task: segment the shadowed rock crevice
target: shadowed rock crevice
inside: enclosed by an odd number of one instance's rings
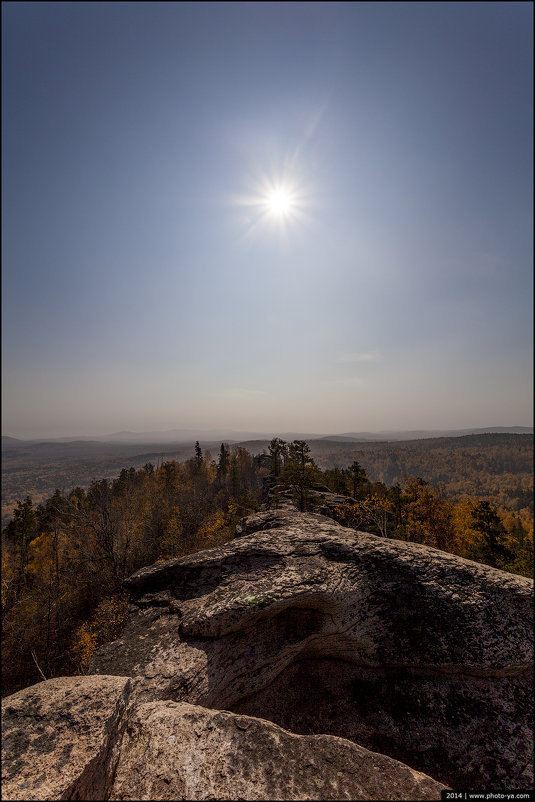
[[[473,778],[481,763],[487,763],[488,752],[477,733],[482,721],[495,715],[495,705],[489,698],[489,683],[478,678],[433,673],[401,667],[368,668],[345,660],[307,658],[293,663],[281,672],[268,687],[230,706],[233,712],[269,719],[285,729],[301,734],[325,733],[348,739],[376,752],[388,755],[452,787],[473,786]],[[515,717],[518,706],[530,705],[530,677],[526,677],[520,692],[517,678],[498,678],[493,681],[491,699],[501,696],[503,718],[495,724],[498,739],[521,744],[529,735]],[[520,766],[512,786],[524,787],[526,781]],[[500,787],[509,781],[507,774],[494,767],[500,776]],[[468,737],[473,745],[469,755],[464,754]]]

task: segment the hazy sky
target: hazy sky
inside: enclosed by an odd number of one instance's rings
[[[389,429],[527,425],[532,424],[533,12],[532,3],[413,3],[3,2],[3,94],[3,433],[19,437],[108,433],[119,429],[218,428],[335,432]]]

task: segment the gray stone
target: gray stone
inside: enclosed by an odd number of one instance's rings
[[[8,800],[112,800],[282,799],[286,800],[315,799],[438,799],[445,786],[403,764],[342,739],[326,735],[298,736],[260,719],[169,701],[127,704],[129,685],[128,678],[96,676],[48,680],[4,699],[3,766],[2,798]]]
[[[110,787],[118,755],[116,748],[120,738],[130,686],[129,678],[113,676],[87,676],[50,679],[24,689],[2,700],[2,799],[10,800],[104,799]]]
[[[323,516],[299,513],[288,505],[246,518],[239,527],[239,537],[224,546],[143,569],[125,582],[132,596],[132,610],[122,640],[102,647],[93,660],[92,671],[134,677],[134,696],[139,702],[166,699],[260,716],[301,734],[330,733],[399,759],[447,784],[459,787],[532,787],[532,582],[425,546],[387,539],[344,528]]]
[[[443,785],[387,757],[369,751],[346,740],[327,735],[301,736],[290,733],[267,721],[181,703],[161,702],[142,703],[132,712],[122,745],[119,764],[111,795],[113,800],[204,800],[208,799],[231,800],[343,800],[416,800],[439,799]]]

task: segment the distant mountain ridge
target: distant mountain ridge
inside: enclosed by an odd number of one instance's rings
[[[25,444],[27,441],[20,440],[20,439],[2,435],[2,448],[15,448]]]
[[[305,433],[291,432],[252,432],[223,429],[201,430],[175,429],[163,431],[141,432],[121,431],[101,436],[81,436],[50,438],[33,438],[28,440],[2,435],[2,450],[25,448],[43,443],[65,444],[70,443],[107,443],[119,445],[153,444],[157,445],[187,443],[196,441],[213,443],[214,441],[241,442],[252,440],[271,440],[274,435],[288,441],[296,439],[313,440],[328,440],[338,442],[381,441],[390,440],[409,440],[442,437],[454,437],[475,434],[494,433],[533,434],[533,427],[518,426],[504,427],[496,427],[458,429],[454,430],[387,430],[376,432],[350,432],[338,434]]]
[[[300,439],[313,439],[319,437],[318,433],[308,433],[286,432],[274,434],[269,432],[251,432],[222,429],[206,430],[172,429],[174,430],[142,432],[122,431],[100,436],[73,436],[32,438],[28,440],[2,435],[2,448],[17,448],[44,442],[62,444],[73,442],[85,442],[124,444],[168,444],[191,443],[197,440],[205,442],[221,441],[234,442],[252,439],[271,439],[274,435],[287,440]]]
[[[497,427],[473,428],[450,430],[406,430],[402,431],[392,430],[388,430],[371,433],[372,432],[355,432],[345,433],[338,435],[328,435],[321,439],[358,441],[367,440],[405,440],[422,439],[440,437],[455,437],[476,434],[533,434],[533,427],[515,426],[509,427]]]

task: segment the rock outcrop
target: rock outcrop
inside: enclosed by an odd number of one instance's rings
[[[143,569],[125,581],[131,596],[128,622],[121,638],[98,649],[90,669],[95,676],[48,681],[78,684],[82,700],[85,682],[102,683],[110,702],[99,706],[100,731],[76,712],[59,699],[54,704],[72,717],[53,720],[39,694],[50,695],[52,686],[42,683],[3,700],[9,725],[6,757],[13,765],[4,798],[179,799],[439,799],[442,787],[525,789],[532,787],[532,581],[422,546],[386,539],[344,528],[324,516],[300,513],[288,506],[244,518],[232,543]],[[69,727],[76,744],[88,731],[96,737],[73,762],[55,796],[39,796],[37,768],[31,768],[32,750],[50,725],[63,732],[47,759],[52,778],[77,752],[67,753]],[[37,705],[40,729],[32,730],[26,712]]]
[[[135,693],[141,700],[168,699],[258,716],[299,734],[330,733],[399,759],[449,785],[474,788],[530,785],[531,763],[532,581],[416,544],[409,544],[347,529],[322,516],[300,513],[290,507],[252,515],[239,526],[239,537],[222,547],[143,569],[126,581],[132,600],[130,619],[121,640],[100,648],[91,670],[136,677]]]
[[[317,514],[332,518],[336,521],[342,522],[340,511],[352,504],[356,503],[354,498],[334,493],[327,487],[319,484],[315,484],[306,488],[307,509],[312,509]],[[263,498],[267,509],[276,508],[290,509],[295,508],[294,503],[295,492],[284,485],[279,485],[270,477],[264,477]]]

